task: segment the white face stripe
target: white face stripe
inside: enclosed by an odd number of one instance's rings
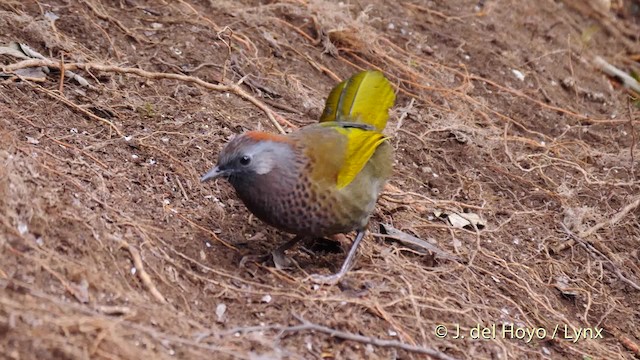
[[[252,158],[252,167],[257,174],[262,175],[269,173],[277,164],[277,161],[285,161],[285,158],[291,158],[293,154],[290,148],[287,144],[283,144],[271,141],[263,141],[250,146],[245,153]]]

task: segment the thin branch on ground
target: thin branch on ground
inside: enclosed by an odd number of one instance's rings
[[[601,57],[600,56],[596,56],[593,61],[596,66],[603,72],[608,75],[620,79],[625,87],[629,88],[640,94],[640,83],[630,75],[623,71],[610,64]]]
[[[619,222],[629,213],[640,206],[640,196],[637,196],[634,200],[608,219],[604,221],[598,223],[588,229],[576,235],[580,238],[585,238],[590,236],[594,234],[599,230],[607,226],[613,226]],[[566,241],[551,249],[553,253],[558,253],[574,245],[577,242],[573,239],[571,239]]]
[[[561,222],[560,224],[563,229],[574,241],[579,243],[582,246],[590,253],[597,256],[594,258],[599,258],[605,262],[605,266],[609,267],[618,277],[622,281],[628,284],[635,289],[640,291],[640,285],[631,280],[624,276],[618,266],[614,262],[614,261],[597,249],[592,245],[588,242],[572,232],[567,228],[565,224]]]
[[[388,347],[400,349],[410,352],[424,354],[436,359],[443,360],[455,360],[456,358],[450,356],[440,351],[430,348],[407,344],[396,340],[388,340],[356,334],[335,329],[310,322],[298,315],[294,314],[294,317],[302,323],[298,325],[280,328],[281,333],[288,332],[315,331],[327,334],[333,337],[340,338],[346,340],[354,341],[366,344],[369,344],[380,347]]]
[[[136,68],[129,68],[112,65],[93,63],[72,63],[62,64],[47,60],[35,59],[37,60],[26,60],[13,64],[2,67],[2,71],[7,72],[13,72],[20,69],[44,66],[51,68],[59,69],[63,66],[65,70],[82,69],[87,71],[91,69],[95,70],[108,72],[132,74],[151,79],[171,79],[195,84],[210,90],[233,93],[250,102],[265,113],[275,128],[282,134],[286,133],[281,124],[281,123],[292,128],[297,127],[272,110],[264,103],[241,88],[241,83],[214,84],[192,76],[170,73],[151,72]],[[116,130],[120,136],[123,136],[119,130]],[[104,123],[105,119],[99,118]],[[110,122],[110,127],[115,127]]]
[[[150,276],[146,271],[141,258],[139,251],[133,246],[129,244],[124,240],[120,240],[119,244],[129,252],[132,258],[134,266],[136,269],[136,273],[140,279],[143,284],[155,299],[161,303],[165,303],[167,302],[164,296],[158,290]]]

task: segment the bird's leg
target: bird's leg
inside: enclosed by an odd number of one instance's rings
[[[316,283],[323,284],[330,284],[332,285],[338,283],[344,276],[348,272],[352,265],[356,255],[358,246],[364,237],[365,233],[365,229],[359,229],[352,245],[349,251],[347,256],[338,272],[332,275],[321,275],[317,274],[311,275],[311,280]]]

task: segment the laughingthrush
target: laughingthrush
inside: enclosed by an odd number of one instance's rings
[[[389,110],[394,104],[395,94],[388,80],[378,71],[365,71],[356,74],[336,86],[329,95],[319,123],[309,125],[287,135],[280,135],[256,131],[250,131],[236,137],[228,143],[219,156],[218,164],[202,177],[202,181],[223,177],[231,183],[239,197],[250,211],[261,220],[279,229],[296,235],[293,239],[271,252],[276,266],[286,262],[284,252],[302,239],[327,236],[357,230],[357,235],[341,268],[337,273],[329,276],[313,275],[313,281],[325,283],[337,283],[350,268],[381,190],[392,173],[393,151],[382,132],[386,125]]]

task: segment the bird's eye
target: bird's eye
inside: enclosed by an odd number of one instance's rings
[[[251,157],[244,155],[240,160],[240,164],[245,166],[249,164],[251,161]]]

